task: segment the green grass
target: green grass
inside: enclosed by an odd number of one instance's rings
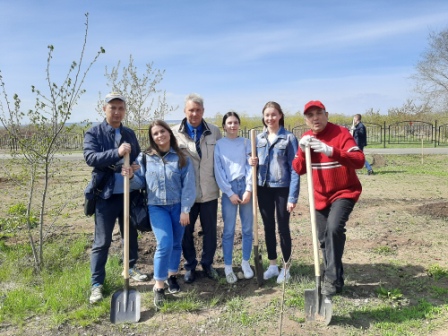
[[[90,293],[90,280],[89,261],[85,253],[86,248],[91,244],[86,236],[80,236],[73,240],[60,239],[46,244],[44,250],[44,256],[45,266],[41,272],[37,272],[33,266],[30,249],[28,244],[10,246],[1,245],[1,251],[4,258],[0,270],[0,279],[3,285],[0,289],[0,323],[7,321],[20,325],[29,317],[35,314],[49,315],[55,324],[59,324],[68,321],[75,322],[81,325],[87,325],[97,320],[110,311],[110,303],[106,300],[93,309],[88,304],[88,297]],[[109,295],[113,288],[118,288],[122,283],[120,272],[119,257],[113,256],[108,260],[107,271],[109,275],[104,287],[105,294]]]
[[[448,269],[441,266],[437,264],[432,264],[434,265],[430,265],[427,270],[427,274],[432,277],[436,280],[438,280],[442,278],[448,277]]]
[[[446,168],[446,163],[447,155],[423,155],[423,165],[421,161],[422,160],[421,155],[383,155],[386,161],[386,165],[382,167],[377,167],[373,166],[375,173],[380,175],[383,173],[398,171],[402,174],[411,175],[427,175],[441,177],[448,177],[448,171]]]
[[[388,246],[379,246],[374,248],[373,247],[372,252],[373,252],[377,254],[384,255],[388,255],[395,254],[395,251],[391,248]]]

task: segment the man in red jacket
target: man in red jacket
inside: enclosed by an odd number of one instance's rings
[[[299,141],[299,147],[296,157],[293,162],[293,167],[298,174],[302,175],[306,173],[305,152],[305,146],[309,145],[311,149],[312,175],[313,177],[316,217],[318,236],[324,259],[324,272],[322,288],[322,294],[329,297],[341,292],[344,284],[342,258],[346,240],[345,229],[346,223],[362,191],[362,187],[356,173],[356,169],[362,168],[365,161],[364,155],[357,145],[354,139],[346,128],[328,122],[328,113],[321,101],[310,101],[305,105],[304,114],[306,123],[310,128]]]

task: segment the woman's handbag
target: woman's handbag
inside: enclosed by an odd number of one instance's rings
[[[148,209],[147,198],[147,194],[146,189],[140,189],[132,192],[130,199],[130,222],[133,227],[142,232],[147,232],[152,231]]]
[[[133,227],[142,232],[147,232],[152,231],[148,207],[148,202],[146,186],[143,189],[136,190],[131,193],[130,202],[130,222]],[[142,152],[142,163],[146,172],[146,154]]]

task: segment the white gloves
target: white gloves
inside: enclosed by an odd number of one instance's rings
[[[299,144],[300,148],[304,151],[306,146],[311,146],[309,147],[315,151],[313,152],[322,153],[326,155],[326,156],[331,157],[333,153],[333,147],[327,145],[321,141],[310,135],[305,135],[300,139]]]
[[[312,149],[317,153],[322,153],[329,157],[333,155],[333,147],[327,145],[318,139],[314,138],[312,138],[310,144]]]
[[[303,152],[304,150],[305,152],[305,147],[310,144],[311,139],[313,139],[314,138],[310,135],[306,135],[300,139],[299,144],[299,145]]]
[[[312,138],[310,142],[310,145],[313,150],[318,153],[322,153],[329,157],[331,157],[333,153],[333,147],[327,145],[321,141],[315,138]]]

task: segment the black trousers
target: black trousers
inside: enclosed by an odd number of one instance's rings
[[[280,245],[284,261],[288,262],[291,255],[291,246],[292,244],[289,224],[290,214],[287,210],[288,197],[290,188],[286,187],[279,188],[258,186],[258,203],[264,226],[266,246],[269,260],[276,260],[277,258],[276,246],[275,217],[277,218],[277,223],[280,240]]]
[[[184,268],[187,270],[195,269],[198,263],[196,256],[196,250],[194,244],[194,227],[197,219],[199,216],[202,229],[203,241],[201,261],[201,265],[208,267],[212,265],[217,246],[217,219],[218,199],[202,203],[195,203],[189,212],[190,224],[186,226],[182,243],[182,249],[185,260]]]
[[[352,199],[338,199],[323,210],[316,210],[316,218],[318,233],[318,237],[324,260],[324,281],[333,286],[342,287],[344,284],[342,258],[345,246],[346,238],[346,231],[345,226],[354,207],[355,203]]]

